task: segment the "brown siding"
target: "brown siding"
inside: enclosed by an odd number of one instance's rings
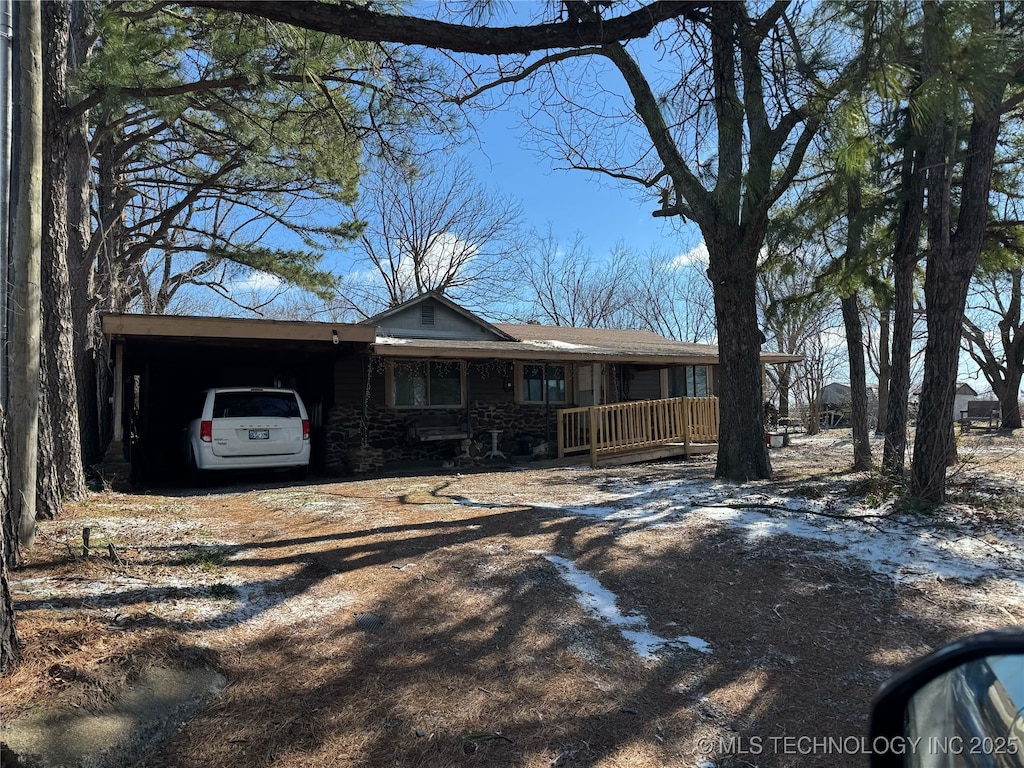
[[[514,371],[512,361],[485,360],[468,362],[467,378],[468,398],[470,402],[477,401],[511,402],[514,397],[512,387]]]
[[[366,355],[353,354],[338,360],[334,365],[334,403],[342,404],[362,403],[365,397],[365,382],[366,370],[369,359]]]

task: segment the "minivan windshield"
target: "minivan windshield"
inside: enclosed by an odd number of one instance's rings
[[[217,418],[261,417],[300,418],[300,413],[295,396],[291,393],[258,392],[232,392],[216,393],[212,417]]]

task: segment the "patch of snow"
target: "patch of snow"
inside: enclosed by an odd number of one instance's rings
[[[598,580],[576,567],[572,561],[562,557],[539,552],[557,568],[562,578],[579,592],[579,601],[584,608],[597,617],[618,628],[624,638],[631,643],[637,655],[646,659],[656,659],[658,651],[671,646],[685,645],[703,653],[711,653],[710,644],[705,640],[690,636],[685,636],[667,639],[654,634],[647,629],[647,622],[642,616],[635,614],[624,614],[618,609],[615,595],[601,585]]]
[[[975,536],[966,526],[953,524],[949,529],[922,525],[920,518],[891,515],[881,520],[876,517],[891,512],[888,503],[871,509],[842,500],[837,487],[824,486],[820,500],[776,495],[769,483],[732,484],[666,480],[631,486],[631,494],[625,483],[605,482],[608,493],[588,496],[586,505],[522,501],[523,505],[565,514],[597,519],[620,528],[624,532],[640,528],[668,530],[682,526],[721,526],[742,532],[750,544],[785,535],[832,544],[827,551],[811,551],[810,556],[849,560],[898,582],[943,579],[971,582],[984,578],[1009,581],[1024,602],[1024,536],[1009,530]]]
[[[520,342],[525,345],[541,348],[545,348],[569,350],[583,350],[594,349],[594,346],[567,342],[559,340],[529,340]]]

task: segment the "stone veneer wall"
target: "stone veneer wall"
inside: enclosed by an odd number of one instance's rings
[[[454,440],[420,443],[408,442],[406,419],[414,412],[371,405],[366,410],[365,441],[363,437],[363,404],[351,403],[335,405],[328,414],[325,426],[326,465],[328,473],[337,475],[375,471],[388,464],[422,461],[443,461],[451,459],[460,452],[459,442]],[[551,456],[556,450],[555,408],[509,402],[474,401],[470,406],[470,423],[473,441],[470,447],[470,456],[480,457],[491,449],[491,429],[500,429],[499,448],[509,457],[525,450],[540,456]]]

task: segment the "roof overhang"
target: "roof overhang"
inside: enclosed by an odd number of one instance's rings
[[[601,362],[659,366],[682,365],[714,365],[719,363],[718,355],[713,353],[701,354],[690,351],[659,351],[627,350],[585,345],[574,345],[570,348],[549,346],[541,342],[439,342],[435,340],[407,339],[379,339],[372,349],[375,355],[387,358],[426,358],[479,360],[486,359],[592,363]],[[762,362],[768,364],[781,364],[803,360],[800,356],[766,353],[761,356]]]
[[[372,343],[375,339],[375,329],[357,324],[234,318],[125,314],[105,314],[101,317],[103,333],[110,338],[124,338],[133,337],[153,339],[182,340],[188,339],[261,340],[334,343],[335,337],[340,342]]]
[[[803,362],[804,356],[779,353],[761,353],[760,358],[762,363],[774,365]]]

